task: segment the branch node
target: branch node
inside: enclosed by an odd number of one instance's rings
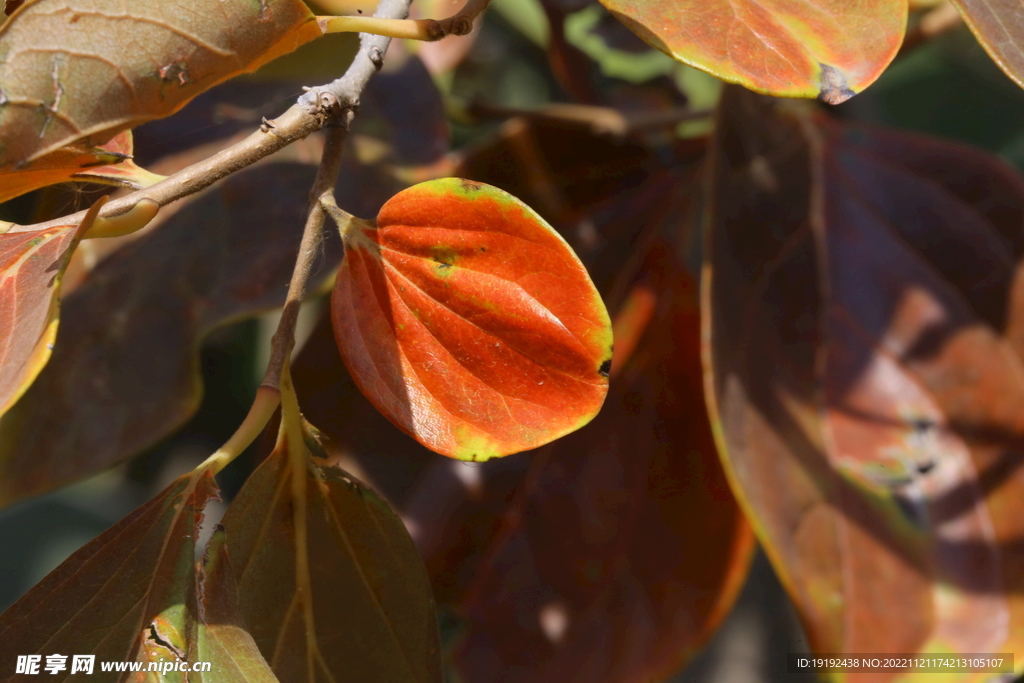
[[[276,124],[274,120],[269,120],[264,116],[261,123],[260,132],[267,133],[277,128]]]
[[[383,65],[384,57],[383,51],[377,46],[372,46],[369,51],[369,58],[373,65],[379,71]]]
[[[460,36],[469,34],[473,28],[473,18],[463,15],[459,15],[453,18],[452,25],[449,31],[450,35],[456,35]]]
[[[445,37],[446,31],[441,22],[436,20],[431,20],[427,26],[427,33],[430,41],[435,41]]]

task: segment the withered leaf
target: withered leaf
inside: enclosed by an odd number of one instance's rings
[[[705,243],[705,301],[707,383],[724,461],[778,573],[797,606],[812,647],[823,652],[1016,652],[1022,648],[1024,558],[1022,496],[1024,373],[1019,265],[1024,249],[1024,181],[1000,161],[960,145],[907,134],[844,125],[731,88],[722,100],[711,168],[711,216]],[[950,675],[949,680],[981,680],[984,675]]]

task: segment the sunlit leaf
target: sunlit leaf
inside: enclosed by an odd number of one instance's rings
[[[538,453],[528,477],[505,518],[505,528],[491,547],[462,606],[470,625],[455,654],[455,663],[465,681],[620,683],[664,680],[700,647],[728,611],[745,576],[753,548],[753,536],[731,494],[717,457],[703,401],[699,353],[700,333],[695,288],[662,249],[655,250],[623,316],[616,317],[616,331],[640,341],[613,381],[608,403],[599,420]]]
[[[907,16],[907,0],[809,0],[798,3],[775,0],[601,0],[610,11],[653,47],[722,79],[777,96],[816,97],[833,104],[845,101],[872,83],[895,56],[903,37]]]
[[[75,244],[91,227],[104,201],[95,204],[81,223],[25,232],[6,232],[0,235],[0,417],[4,414],[25,392],[49,360],[55,341],[59,319],[60,281]]]
[[[951,0],[955,5],[978,40],[995,62],[1019,85],[1024,86],[1024,13],[1020,4],[1015,0]]]
[[[360,388],[391,421],[434,451],[460,459],[481,461],[543,445],[586,424],[598,411],[606,395],[612,333],[605,308],[581,263],[562,238],[528,207],[495,187],[453,178],[423,183],[400,193],[383,205],[376,225],[357,225],[346,238],[347,252],[332,298],[332,316],[341,354]]]
[[[93,680],[112,681],[126,679],[129,674],[100,671],[101,661],[124,662],[174,660],[189,649],[186,624],[196,615],[194,546],[204,504],[218,493],[211,475],[194,473],[177,479],[159,495],[75,553],[0,616],[0,660],[12,664],[19,655],[45,655],[68,654],[67,669],[47,679],[64,680],[70,676],[71,654],[93,654],[96,658]],[[5,680],[15,679],[13,665],[5,671]]]
[[[346,681],[439,683],[442,678],[437,623],[429,583],[420,559],[401,521],[377,495],[340,470],[309,465],[301,469],[303,481],[294,481],[295,470],[286,445],[281,445],[248,480],[223,519],[236,574],[242,612],[259,647],[282,683]]]
[[[171,114],[201,92],[238,73],[249,71],[321,35],[313,16],[300,0],[174,0],[147,0],[98,7],[86,0],[35,0],[21,7],[0,29],[0,168],[20,167],[73,142],[88,147],[108,141],[116,132]]]
[[[180,426],[192,415],[200,403],[199,344],[210,331],[223,324],[282,304],[299,242],[305,202],[316,168],[308,164],[273,163],[241,172],[189,202],[172,205],[177,210],[150,228],[150,232],[104,259],[64,302],[60,334],[49,366],[18,404],[0,420],[0,506],[106,468],[134,455]],[[341,256],[339,240],[331,240],[316,277],[324,277]],[[353,169],[351,175],[370,180]]]
[[[103,145],[89,149],[79,146],[64,147],[18,169],[10,167],[0,170],[0,203],[45,186],[73,180],[106,184],[138,189],[154,184],[164,178],[135,165],[131,158],[133,150],[132,135],[130,131],[123,131]]]
[[[722,102],[712,168],[711,216],[705,248],[706,379],[724,460],[770,558],[800,612],[812,648],[826,652],[1019,652],[1024,645],[1024,564],[1020,540],[1024,535],[1024,489],[1020,475],[1024,395],[1024,327],[1017,272],[1024,253],[1024,180],[998,160],[964,146],[906,134],[845,126],[730,88]],[[948,675],[950,681],[987,679],[988,675]]]

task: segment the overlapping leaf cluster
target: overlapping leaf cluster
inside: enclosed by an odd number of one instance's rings
[[[604,17],[590,30],[610,49],[658,60],[622,27],[673,58],[760,93],[842,102],[868,87],[896,56],[909,21],[907,0],[601,2],[544,1],[546,49],[549,81],[575,102],[530,109],[444,97],[437,87],[487,62],[471,51],[478,33],[388,53],[384,71],[365,94],[340,181],[324,208],[340,223],[311,276],[320,294],[333,288],[330,309],[280,382],[284,398],[280,434],[214,529],[202,522],[207,503],[218,496],[215,459],[184,476],[66,561],[0,617],[0,677],[11,680],[14,656],[85,650],[108,662],[212,661],[214,672],[170,672],[179,680],[440,681],[443,661],[460,680],[624,682],[665,679],[695,655],[730,612],[759,541],[799,612],[811,648],[817,652],[1018,653],[1024,621],[1020,456],[1024,379],[1019,272],[1024,246],[1024,179],[997,159],[959,144],[842,122],[812,105],[784,103],[730,85],[719,99],[710,138],[692,135],[699,93],[666,76],[623,80],[591,60],[568,26],[586,12]],[[196,411],[201,391],[196,357],[203,338],[220,326],[282,305],[324,140],[308,138],[182,202],[159,208],[144,188],[177,181],[260,123],[270,98],[297,95],[294,79],[208,89],[321,36],[326,26],[299,0],[120,4],[28,0],[0,28],[0,202],[66,180],[122,186],[138,200],[123,216],[103,215],[103,199],[82,216],[30,225],[0,224],[0,503],[9,504],[126,461],[174,431]],[[1024,28],[1016,2],[959,0],[956,9],[1003,70],[1021,83]],[[134,138],[209,142],[145,170],[134,164],[131,127],[178,111]],[[488,118],[508,120],[453,154],[446,116],[455,110],[463,133]],[[363,14],[360,4],[321,0],[316,11]],[[81,240],[114,236],[109,245],[85,250]],[[442,649],[434,602],[448,620]],[[104,672],[110,681],[153,676]],[[978,671],[948,680],[986,680]],[[930,16],[915,10],[912,30]]]

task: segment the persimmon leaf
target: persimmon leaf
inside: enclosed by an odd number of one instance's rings
[[[120,680],[131,675],[99,671],[99,661],[123,662],[169,660],[188,650],[186,621],[195,613],[195,542],[202,509],[208,499],[218,494],[210,473],[192,473],[174,481],[163,492],[72,555],[0,616],[0,659],[12,663],[18,654],[95,654],[97,663],[94,673],[101,680]],[[70,666],[52,680],[64,680],[70,676]]]
[[[204,683],[277,683],[276,679],[239,613],[237,586],[226,543],[226,534],[220,526],[212,536],[207,547],[200,580],[201,590],[196,599],[198,610],[193,628],[194,636],[189,642],[188,662],[211,662],[210,670],[190,674],[188,680],[198,680]]]
[[[602,418],[535,454],[530,471],[505,516],[502,530],[488,549],[461,609],[469,621],[467,632],[456,648],[454,662],[465,680],[546,683],[635,683],[665,679],[703,644],[729,610],[746,575],[754,547],[753,535],[731,493],[718,458],[703,402],[699,318],[695,285],[661,244],[647,258],[644,273],[622,313],[616,316],[616,331],[637,339],[636,351],[616,348],[615,375]]]
[[[816,97],[833,104],[842,102],[871,84],[895,56],[904,35],[907,17],[907,0],[811,0],[795,3],[779,0],[601,0],[604,6],[654,48],[717,77],[770,95],[796,97]]]
[[[1005,73],[1019,85],[1024,86],[1024,17],[1019,3],[1014,0],[952,0],[979,42]]]
[[[202,339],[226,320],[251,316],[282,304],[299,237],[292,227],[302,220],[302,203],[316,170],[307,164],[273,162],[240,172],[208,191],[180,204],[148,232],[101,261],[63,303],[61,330],[49,365],[26,394],[0,421],[0,505],[106,468],[133,455],[182,424],[198,407],[201,397],[198,352]],[[331,242],[319,278],[340,260],[340,243]]]
[[[55,342],[59,317],[60,281],[75,245],[92,226],[100,209],[105,202],[105,197],[94,204],[81,223],[23,232],[10,231],[0,234],[0,415],[4,414],[25,392],[49,360]]]
[[[19,167],[73,143],[89,147],[105,142],[118,132],[177,111],[199,93],[239,73],[255,70],[261,65],[321,35],[313,15],[300,0],[174,0],[142,0],[123,5],[98,6],[85,0],[34,0],[19,8],[0,28],[0,168]]]
[[[248,479],[223,519],[237,579],[240,609],[265,657],[282,683],[346,680],[374,682],[439,683],[442,679],[438,628],[429,582],[422,563],[400,519],[376,494],[340,470],[312,465],[307,452],[299,455],[308,463],[297,483],[286,440]]]
[[[165,178],[141,168],[132,161],[133,143],[131,131],[124,131],[99,147],[87,148],[77,145],[64,147],[20,168],[7,167],[0,170],[0,203],[39,188],[58,183],[74,180],[99,183],[137,189],[147,187]]]
[[[710,214],[705,246],[706,383],[724,463],[775,568],[799,610],[810,643],[818,652],[1017,652],[1023,647],[1024,610],[1016,594],[1024,578],[1019,542],[1024,535],[1020,446],[1024,433],[1019,408],[1024,402],[1024,312],[1020,301],[1018,272],[1024,255],[1024,179],[998,159],[958,144],[902,133],[848,126],[732,88],[723,97],[712,155]],[[975,675],[952,676],[951,681],[981,680]]]
[[[531,209],[498,188],[455,178],[420,183],[392,197],[380,211],[376,224],[354,223],[347,232],[345,257],[332,297],[332,317],[340,352],[360,389],[393,423],[436,452],[459,459],[481,461],[543,445],[586,424],[598,412],[606,394],[612,336],[607,312],[583,265],[562,238]]]
[[[0,658],[8,662],[23,654],[86,653],[96,655],[92,675],[104,681],[201,681],[205,683],[276,683],[276,679],[237,612],[237,590],[221,529],[214,533],[200,567],[194,561],[204,505],[219,494],[211,473],[201,468],[174,481],[164,491],[70,557],[0,616]],[[141,671],[103,672],[100,662],[141,662]],[[188,672],[170,669],[180,662],[209,664],[209,671]],[[52,680],[74,678],[70,659],[67,668]],[[156,671],[147,670],[151,663],[159,667]]]

